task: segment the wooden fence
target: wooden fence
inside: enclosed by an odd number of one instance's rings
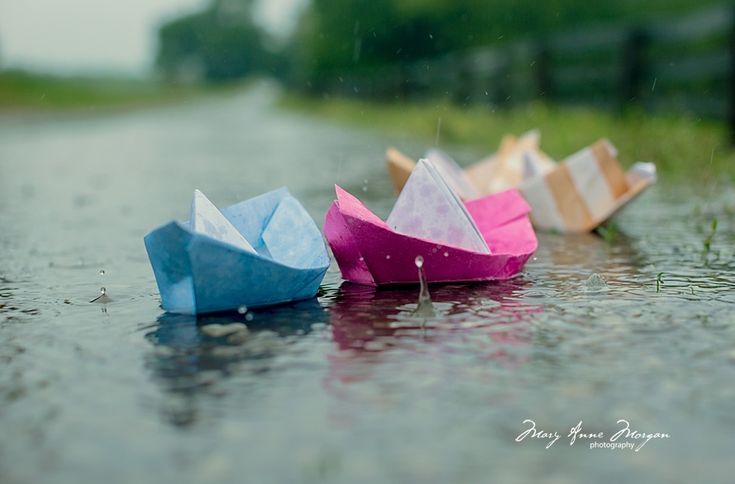
[[[418,62],[328,76],[313,86],[318,90],[343,95],[389,99],[394,98],[415,99],[448,96],[460,104],[487,103],[496,106],[511,106],[539,99],[555,103],[589,104],[620,110],[633,104],[654,112],[685,112],[700,117],[724,120],[728,123],[731,138],[735,143],[735,5],[725,5],[693,13],[677,20],[660,20],[638,25],[606,26],[552,35],[546,38],[528,39],[495,48],[483,48]]]

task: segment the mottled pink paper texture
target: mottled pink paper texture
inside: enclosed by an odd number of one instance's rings
[[[397,233],[353,196],[336,185],[336,198],[325,217],[324,233],[340,268],[344,279],[355,283],[371,285],[419,283],[418,272],[415,262],[417,256],[423,256],[425,274],[429,282],[451,282],[501,280],[513,277],[520,272],[539,244],[528,216],[530,208],[518,191],[513,189],[465,202],[466,207],[478,227],[491,251],[489,255]]]

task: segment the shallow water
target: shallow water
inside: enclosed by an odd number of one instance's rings
[[[318,299],[285,307],[199,319],[163,313],[142,242],[143,233],[172,218],[185,219],[194,187],[222,206],[286,184],[320,223],[338,182],[385,216],[393,197],[380,161],[387,142],[418,151],[417,141],[371,134],[272,109],[273,90],[261,86],[245,95],[135,113],[0,119],[0,429],[0,482],[374,482],[397,481],[448,482],[731,482],[735,385],[735,264],[733,260],[733,191],[725,187],[701,196],[658,185],[617,219],[622,232],[613,237],[540,235],[540,248],[521,278],[494,284],[431,286],[434,317],[415,316],[419,288],[376,290],[341,283],[336,266],[329,270]],[[583,440],[570,446],[566,433],[582,419],[585,432],[615,433],[620,418],[641,432],[668,432],[671,438],[650,440],[639,452],[590,448]],[[514,440],[527,427],[523,419],[534,419],[540,429],[564,435],[547,450],[547,440]],[[218,336],[211,324],[245,323],[249,329]],[[719,223],[709,254],[702,247],[714,216]],[[105,286],[108,304],[89,303]]]

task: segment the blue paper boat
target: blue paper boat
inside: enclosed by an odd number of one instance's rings
[[[232,310],[242,307],[259,307],[284,303],[314,297],[329,265],[329,257],[321,233],[304,208],[284,187],[225,208],[220,212],[252,246],[254,253],[191,229],[193,223],[172,221],[154,230],[145,236],[144,241],[162,299],[162,307],[169,312],[195,314]]]

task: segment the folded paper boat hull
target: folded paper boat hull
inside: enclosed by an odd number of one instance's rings
[[[298,225],[302,229],[292,236],[301,240],[303,250],[312,250],[313,254],[303,267],[295,267],[262,255],[244,251],[201,234],[192,232],[186,223],[171,222],[151,231],[144,240],[162,299],[162,307],[169,312],[195,314],[234,310],[244,305],[250,308],[285,303],[314,297],[328,266],[329,260],[319,231],[305,210],[302,215],[308,218]],[[261,232],[280,205],[287,202],[291,208],[295,201],[285,190],[278,190],[224,209],[222,213],[243,233],[251,235],[250,240],[257,240],[254,235]],[[265,252],[261,240],[260,252]],[[257,214],[257,220],[252,219],[252,214]]]
[[[372,213],[353,196],[337,186],[337,199],[330,208],[325,219],[324,232],[338,263],[344,279],[356,283],[370,285],[417,283],[419,279],[415,260],[417,256],[423,256],[425,273],[429,282],[458,282],[499,280],[511,278],[520,272],[537,247],[537,240],[528,216],[529,207],[517,191],[512,190],[466,202],[466,206],[489,246],[493,254],[484,254],[470,251],[396,233],[383,221]]]

